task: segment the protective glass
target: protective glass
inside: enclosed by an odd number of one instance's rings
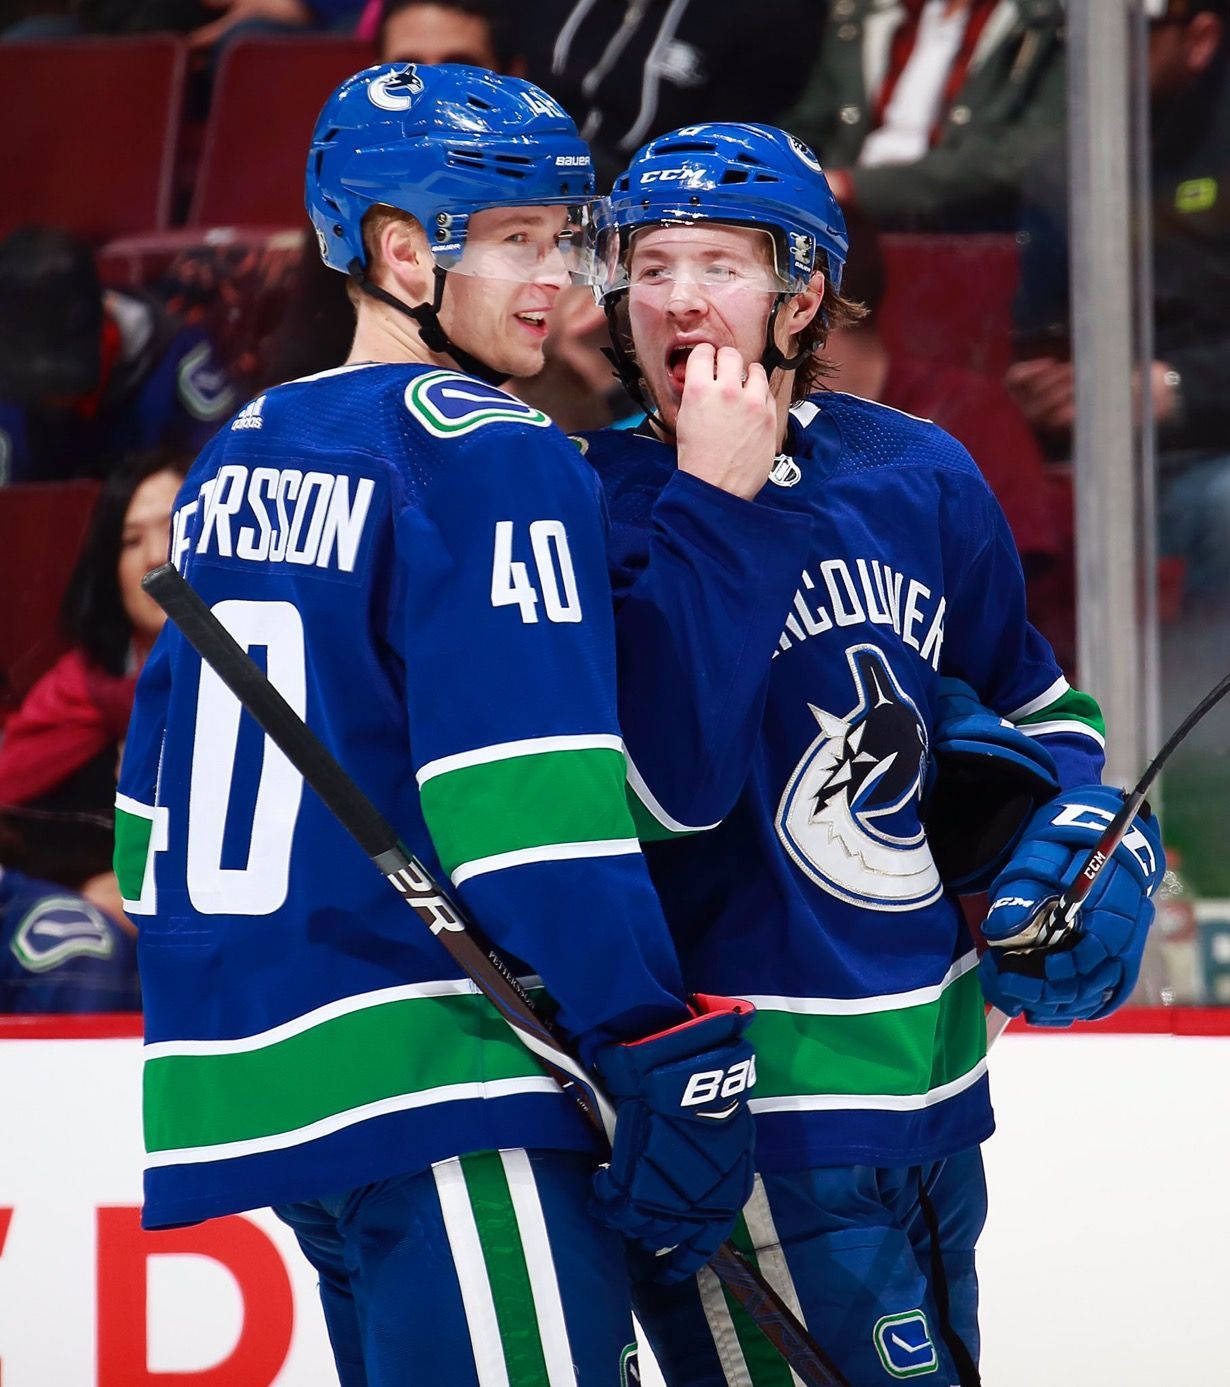
[[[449,272],[502,281],[527,283],[555,281],[561,283],[591,283],[593,246],[589,203],[487,208],[454,217],[438,218],[433,253],[437,264]]]
[[[594,231],[591,269],[595,296],[600,299],[627,289],[635,296],[669,295],[682,289],[715,299],[734,294],[773,295],[789,291],[789,285],[776,266],[776,245],[771,234],[761,228],[741,227],[737,230],[753,233],[736,243],[715,245],[698,236],[693,244],[676,239],[668,246],[646,241],[644,233],[658,228],[645,226],[621,236],[618,226],[597,224]],[[692,225],[703,231],[712,222],[679,223],[682,227]]]

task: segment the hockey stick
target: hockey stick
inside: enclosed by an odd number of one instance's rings
[[[1075,920],[1078,910],[1143,806],[1146,794],[1169,757],[1191,730],[1230,690],[1229,673],[1202,698],[1175,730],[1148,766],[1087,857],[1073,882],[1058,896],[1045,899],[1021,931],[994,946],[1008,954],[1032,955],[1072,947],[1080,936]],[[993,1043],[1011,1018],[993,1007],[987,1016],[988,1044]]]
[[[201,598],[170,563],[149,572],[141,583],[201,657],[216,673],[459,966],[493,1004],[525,1044],[610,1143],[614,1135],[615,1115],[611,1102],[568,1050],[564,1038],[537,1012],[516,977],[489,947],[461,909],[434,880],[424,866],[404,848],[393,828],[235,640]],[[756,1268],[727,1241],[711,1259],[711,1268],[806,1387],[850,1387],[845,1378]]]

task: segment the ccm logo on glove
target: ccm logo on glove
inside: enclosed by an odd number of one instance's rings
[[[734,1099],[747,1090],[753,1087],[756,1081],[755,1060],[754,1056],[739,1061],[726,1069],[699,1071],[693,1074],[689,1080],[680,1103],[680,1107],[694,1107],[720,1099]],[[732,1103],[718,1111],[700,1112],[696,1116],[717,1121],[729,1117],[737,1105]]]
[[[1061,807],[1051,822],[1055,827],[1072,827],[1100,833],[1108,827],[1114,815],[1107,811],[1090,805],[1071,803]],[[1158,863],[1151,844],[1139,827],[1133,824],[1123,838],[1121,845],[1133,854],[1145,876],[1150,879],[1157,871]]]

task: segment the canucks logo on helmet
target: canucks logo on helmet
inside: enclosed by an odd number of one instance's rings
[[[372,104],[389,111],[404,111],[409,109],[415,97],[422,93],[424,86],[422,79],[418,76],[414,64],[408,64],[371,81],[367,88],[367,95]]]
[[[795,767],[780,801],[776,821],[778,836],[797,865],[820,887],[843,901],[885,910],[911,910],[930,903],[941,894],[942,884],[916,811],[928,750],[926,732],[917,708],[900,687],[882,650],[864,643],[846,649],[856,695],[855,705],[843,714],[807,705],[820,730]]]

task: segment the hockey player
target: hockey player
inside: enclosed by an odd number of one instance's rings
[[[495,385],[538,368],[552,302],[586,252],[579,233],[594,186],[589,155],[566,114],[539,88],[468,67],[383,65],[349,78],[323,108],[308,158],[307,202],[326,264],[350,275],[359,324],[347,365],[271,389],[244,407],[199,457],[180,495],[170,538],[173,561],[429,866],[451,882],[507,961],[550,997],[559,1024],[617,1100],[615,1148],[595,1183],[596,1142],[575,1108],[437,946],[178,633],[168,625],[139,683],[118,796],[117,869],[138,935],[145,1002],[146,1226],[157,1228],[273,1204],[315,1266],[342,1385],[624,1384],[632,1340],[623,1232],[667,1279],[690,1274],[727,1234],[750,1187],[751,1115],[733,1080],[715,1108],[692,1077],[750,1073],[749,1007],[721,997],[684,999],[675,949],[640,855],[626,794],[599,486],[587,464],[545,416]],[[745,510],[748,525],[795,537],[766,659],[811,525],[801,512],[752,505],[696,476],[659,512],[667,551]],[[776,426],[762,371],[705,405],[736,459],[725,481],[738,491],[739,456],[767,476]],[[638,815],[678,828],[681,802],[634,777]],[[719,551],[714,584],[757,587],[757,575]]]
[[[755,1003],[757,1174],[740,1233],[764,1270],[857,1387],[914,1377],[945,1384],[978,1382],[975,1247],[986,1210],[979,1145],[994,1127],[987,1086],[983,997],[1047,1024],[1106,1013],[1126,997],[1136,976],[1162,860],[1156,823],[1146,817],[1126,838],[1081,913],[1081,942],[1026,971],[993,948],[980,963],[949,885],[994,882],[987,938],[1008,941],[1073,872],[1122,798],[1099,784],[1104,732],[1096,703],[1065,683],[1048,647],[1026,621],[1021,569],[1004,518],[968,453],[934,425],[855,397],[818,390],[825,330],[857,311],[838,294],[846,244],[843,220],[812,151],[785,132],[760,125],[709,124],[687,127],[645,145],[616,183],[597,227],[599,279],[626,385],[642,394],[649,418],[634,434],[611,431],[581,438],[609,497],[617,603],[646,563],[649,514],[687,436],[690,391],[762,362],[778,412],[777,460],[765,490],[791,494],[813,514],[814,535],[773,660],[763,724],[739,804],[718,829],[646,848],[689,986],[748,997]],[[636,1308],[671,1387],[727,1382],[786,1384],[790,1379],[704,1269],[684,1284],[639,1287]],[[963,760],[973,757],[1027,786],[1003,826],[984,799],[953,804]],[[692,632],[678,633],[674,658],[686,664]],[[923,804],[932,760],[939,766],[933,797]]]

